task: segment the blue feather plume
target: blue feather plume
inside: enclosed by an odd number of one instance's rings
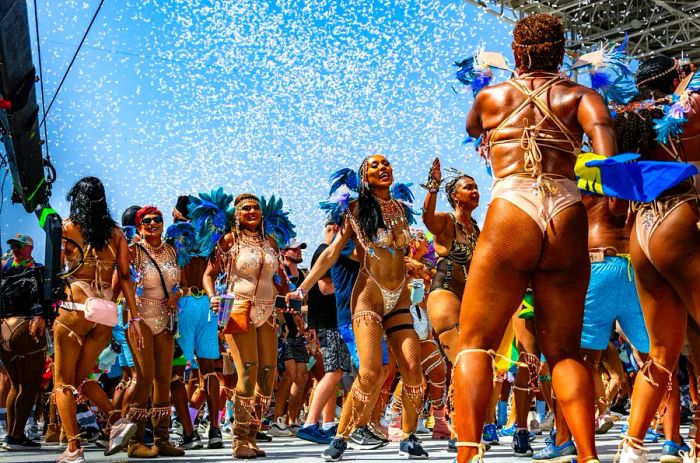
[[[459,68],[456,72],[456,78],[461,83],[472,90],[473,96],[475,96],[485,87],[489,85],[493,77],[491,72],[488,67],[482,68],[477,68],[475,65],[475,55],[458,62],[454,62],[455,66]]]
[[[413,183],[405,183],[395,182],[390,189],[390,193],[393,199],[395,199],[402,203],[409,225],[413,225],[417,223],[415,217],[417,214],[412,208],[414,201],[414,196],[410,188]]]
[[[190,203],[188,207],[188,212],[195,230],[196,239],[201,255],[208,257],[212,254],[218,241],[230,228],[231,219],[233,216],[233,208],[230,206],[233,201],[233,196],[225,193],[221,186],[217,190],[212,190],[210,194],[200,193],[196,196],[190,196]]]
[[[700,69],[698,69],[693,75],[687,87],[687,90],[692,92],[696,92],[700,91]]]
[[[265,233],[269,236],[274,237],[280,249],[288,245],[292,238],[297,236],[294,225],[289,218],[289,213],[283,210],[283,200],[272,195],[268,201],[263,195],[261,198],[261,207],[265,224]]]
[[[192,257],[199,256],[200,252],[197,245],[196,234],[194,226],[190,223],[186,222],[180,222],[170,225],[166,231],[166,242],[175,248],[178,264],[181,268],[189,263]]]
[[[664,105],[664,115],[662,118],[653,120],[654,124],[654,129],[657,134],[656,141],[663,144],[667,143],[670,138],[674,138],[683,133],[683,125],[687,120],[681,104],[677,102],[670,105]]]
[[[341,168],[330,175],[331,187],[329,192],[329,196],[331,195],[342,186],[346,186],[350,190],[354,192],[359,192],[360,186],[360,179],[358,174],[353,169],[347,168]]]
[[[626,33],[623,42],[617,45],[606,45],[603,49],[602,57],[599,62],[591,63],[590,67],[591,87],[597,91],[605,98],[608,103],[627,104],[638,92],[634,79],[634,75],[629,65],[630,59],[626,53],[626,49],[629,39]]]
[[[131,243],[137,231],[135,226],[126,225],[128,226],[122,226],[122,230],[126,238],[128,243]]]

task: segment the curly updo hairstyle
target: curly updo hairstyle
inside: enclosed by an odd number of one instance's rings
[[[615,128],[617,135],[618,151],[638,153],[647,160],[655,143],[656,134],[654,128],[654,120],[663,117],[664,111],[659,107],[632,109],[635,103],[641,101],[663,99],[674,91],[674,81],[681,78],[680,69],[676,60],[665,56],[656,56],[645,61],[640,65],[635,78],[639,92],[632,100],[628,106],[617,113],[615,120]]]
[[[70,205],[69,218],[75,225],[79,226],[85,242],[97,251],[105,249],[115,230],[118,226],[111,216],[107,205],[104,186],[97,177],[84,177],[74,184],[65,197]]]
[[[518,21],[513,32],[512,48],[517,68],[526,71],[541,71],[556,72],[563,61],[565,46],[564,27],[558,18],[549,14],[534,14],[526,17]]]

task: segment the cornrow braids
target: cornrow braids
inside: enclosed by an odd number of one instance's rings
[[[617,134],[618,149],[622,152],[630,152],[639,153],[643,159],[649,159],[653,148],[656,144],[656,133],[654,129],[654,120],[663,117],[664,112],[660,105],[650,104],[638,109],[623,109],[617,113],[615,120],[615,130]],[[662,100],[674,91],[674,81],[680,78],[680,67],[675,59],[664,56],[657,56],[644,61],[639,67],[635,79],[640,91],[625,108],[633,108],[637,102],[650,100],[657,101]]]
[[[376,238],[376,233],[379,228],[385,228],[380,205],[372,193],[366,177],[368,165],[368,160],[375,155],[370,155],[363,160],[358,171],[360,176],[361,185],[358,197],[358,208],[360,229],[366,237],[372,239]]]
[[[472,177],[463,173],[455,177],[446,182],[445,187],[445,193],[447,197],[448,202],[453,209],[456,207],[455,201],[451,194],[455,193],[455,192],[460,181],[467,179],[474,181],[476,180]]]

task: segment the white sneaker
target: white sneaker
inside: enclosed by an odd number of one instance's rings
[[[286,424],[286,418],[283,416],[277,419],[276,422],[271,425],[268,434],[275,437],[288,437],[293,436],[291,432],[288,428]]]
[[[627,445],[623,445],[622,449],[619,455],[618,463],[648,463],[646,450],[640,450],[636,449],[631,446]]]
[[[534,419],[530,421],[530,432],[539,436],[542,432],[541,426],[539,422],[535,419]]]
[[[79,448],[72,452],[67,449],[54,461],[57,463],[86,463],[84,456],[84,448]]]
[[[691,424],[689,427],[688,434],[687,436],[688,440],[691,440],[695,439],[696,435],[696,429],[695,425]]]
[[[689,451],[691,452],[679,451],[679,456],[683,458],[682,463],[696,463],[697,459],[693,450]]]
[[[0,440],[5,438],[5,437],[7,434],[5,423],[1,422],[0,423]]]
[[[28,439],[33,440],[37,440],[41,438],[42,437],[38,430],[36,423],[30,423],[32,424],[27,424],[25,427],[25,435]]]
[[[431,434],[431,432],[425,425],[425,419],[421,417],[418,421],[417,426],[415,433],[415,434],[426,435]]]

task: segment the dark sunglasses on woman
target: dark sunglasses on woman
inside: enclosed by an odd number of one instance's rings
[[[141,223],[147,225],[151,224],[152,222],[158,224],[163,223],[163,219],[161,216],[157,216],[151,218],[149,217],[142,219]]]

